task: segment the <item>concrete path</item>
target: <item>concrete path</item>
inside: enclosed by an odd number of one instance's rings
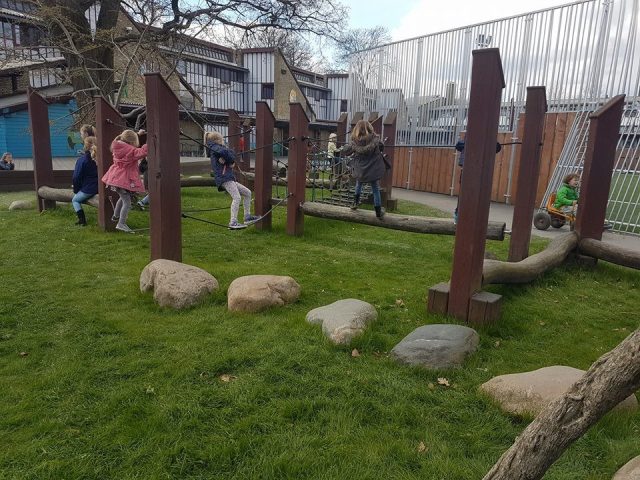
[[[393,188],[393,198],[411,201],[420,204],[426,205],[448,213],[452,216],[457,203],[457,197],[440,194]],[[603,240],[631,250],[640,251],[640,236],[635,235],[621,234],[607,231],[603,233]],[[513,206],[500,203],[491,203],[489,217],[490,221],[505,222],[507,231],[511,229],[511,225],[513,214]],[[569,227],[565,226],[559,229],[550,228],[545,231],[537,230],[532,225],[532,234],[540,237],[549,238],[553,238],[565,232],[569,231]]]

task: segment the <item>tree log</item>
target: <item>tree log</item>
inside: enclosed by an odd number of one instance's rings
[[[578,245],[578,249],[580,253],[615,264],[635,269],[640,269],[640,253],[636,251],[631,250],[608,243],[593,239],[582,239]]]
[[[483,272],[483,285],[490,284],[501,284],[528,283],[534,280],[548,270],[556,267],[563,263],[570,252],[575,249],[578,243],[578,235],[574,232],[570,232],[556,238],[541,252],[534,255],[530,256],[519,262],[505,262],[494,260],[484,260]]]
[[[71,189],[61,189],[44,186],[38,189],[38,196],[44,199],[53,201],[70,203],[74,194]],[[84,203],[85,203],[97,208],[98,206],[98,196],[97,194]]]
[[[640,388],[640,328],[630,335],[614,349],[598,359],[578,382],[573,385],[568,392],[545,408],[515,441],[486,475],[483,480],[540,480],[547,470],[575,440],[579,438],[602,417],[619,403]]]
[[[455,235],[456,227],[452,220],[448,219],[391,214],[387,213],[382,219],[376,218],[375,213],[367,210],[350,210],[349,208],[313,202],[306,202],[301,205],[302,212],[306,215],[317,217],[370,225],[380,227],[417,233]],[[495,222],[489,222],[487,232],[487,238],[494,240],[504,240],[505,223]]]
[[[186,187],[215,186],[215,180],[211,177],[202,177],[197,176],[193,177],[181,178],[181,187]],[[329,188],[329,180],[312,180],[308,179],[306,187],[310,188],[314,186],[317,188]],[[272,185],[285,186],[287,185],[287,179],[282,177],[272,177]],[[244,174],[248,180],[255,180],[255,173],[249,172]]]
[[[180,186],[183,187],[204,187],[204,186],[208,187],[215,186],[215,182],[214,178],[210,177],[203,177],[196,176],[192,177],[180,178]]]

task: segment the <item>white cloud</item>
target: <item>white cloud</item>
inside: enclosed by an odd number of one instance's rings
[[[466,0],[450,0],[446,1],[424,0],[419,0],[399,22],[397,26],[390,29],[394,40],[400,40],[488,21],[561,5],[567,4],[567,0],[523,0],[516,2],[512,0],[492,0],[488,1]]]

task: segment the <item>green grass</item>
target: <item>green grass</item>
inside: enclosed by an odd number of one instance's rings
[[[5,209],[13,199],[33,197],[33,193],[0,194],[0,230],[3,238],[0,304],[0,479],[27,479],[480,479],[529,421],[505,414],[478,391],[478,386],[494,376],[560,364],[585,369],[637,327],[637,306],[640,302],[640,274],[601,262],[593,271],[568,264],[528,286],[491,288],[505,296],[502,321],[479,331],[482,345],[460,370],[431,372],[395,364],[386,353],[417,326],[451,320],[425,313],[426,288],[449,278],[454,237],[420,235],[306,217],[304,237],[295,239],[284,234],[284,209],[275,210],[273,233],[249,229],[233,232],[188,220],[183,221],[183,262],[204,268],[218,278],[221,288],[204,305],[182,312],[161,309],[138,288],[139,274],[149,260],[149,236],[99,232],[95,209],[87,208],[89,227],[77,228],[70,205],[43,213]],[[620,466],[639,453],[640,414],[609,414],[563,455],[544,478],[556,480],[609,479]],[[257,314],[228,313],[225,292],[232,279],[246,274],[289,274],[301,284],[303,293],[298,303]],[[373,303],[379,311],[379,320],[349,347],[335,347],[303,319],[310,309],[352,296]],[[228,198],[210,188],[183,189],[183,206],[203,208],[228,205]],[[133,228],[147,226],[147,213],[133,211],[129,224]],[[402,213],[433,214],[422,206],[400,202]],[[193,214],[222,223],[229,221],[225,211]],[[489,241],[488,248],[504,259],[509,244]],[[453,387],[432,387],[442,375],[449,379]],[[219,380],[224,374],[236,377],[230,383]],[[532,250],[540,250],[545,244],[536,240]],[[351,348],[359,349],[361,357],[351,357]],[[427,451],[417,451],[423,441]]]

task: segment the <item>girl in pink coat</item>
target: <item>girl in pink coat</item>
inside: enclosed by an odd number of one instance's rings
[[[111,145],[111,149],[113,156],[113,163],[109,169],[102,178],[102,181],[119,195],[111,221],[117,222],[116,229],[128,233],[133,233],[126,223],[131,204],[132,194],[145,192],[145,190],[140,178],[138,167],[138,161],[147,156],[147,144],[139,148],[139,141],[138,134],[131,130],[126,130],[115,138]]]

